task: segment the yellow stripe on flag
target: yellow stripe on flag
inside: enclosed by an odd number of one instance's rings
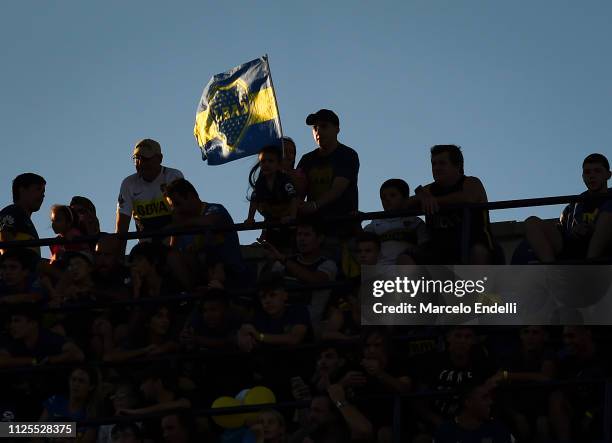
[[[249,97],[251,112],[248,125],[266,122],[277,118],[278,114],[274,94],[272,88],[264,88],[257,92],[249,94]]]

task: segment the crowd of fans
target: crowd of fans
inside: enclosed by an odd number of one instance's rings
[[[525,388],[525,383],[610,377],[612,366],[604,347],[610,331],[582,326],[499,328],[472,327],[362,327],[358,291],[361,265],[460,264],[504,264],[503,252],[492,234],[487,209],[472,209],[467,230],[460,204],[487,202],[487,193],[479,178],[465,175],[462,149],[451,144],[431,147],[432,182],[415,188],[413,196],[405,180],[392,178],[380,186],[381,207],[391,215],[363,226],[352,217],[358,213],[359,153],[338,141],[340,121],[334,112],[323,109],[306,117],[317,146],[295,165],[296,147],[290,137],[263,148],[248,180],[252,187],[245,224],[253,224],[258,212],[267,223],[256,246],[264,260],[245,261],[236,231],[225,228],[235,223],[222,204],[203,201],[194,186],[177,170],[163,166],[160,143],[145,138],[132,151],[137,172],[122,181],[117,206],[116,233],[127,233],[133,217],[138,232],[156,234],[126,251],[126,241],[111,233],[101,233],[93,202],[77,195],[67,204],[53,205],[49,216],[58,239],[90,238],[50,245],[50,260],[41,259],[40,247],[6,247],[0,259],[0,302],[2,306],[0,420],[14,422],[59,420],[79,422],[78,439],[87,442],[293,442],[394,441],[393,420],[402,420],[401,441],[428,442],[592,441],[603,438],[604,402],[602,385],[588,383]],[[568,205],[557,224],[531,216],[526,221],[526,236],[512,257],[513,264],[600,259],[612,256],[612,199],[604,199],[611,174],[607,158],[593,153],[583,161],[584,201]],[[31,217],[43,204],[46,181],[39,175],[25,172],[13,180],[13,203],[0,212],[0,241],[38,239]],[[238,427],[193,412],[209,408],[215,399],[263,385],[273,392],[277,403],[299,401],[298,406],[247,413]],[[437,395],[407,397],[397,410],[394,395],[433,392]],[[422,211],[426,218],[394,215],[409,208]],[[87,425],[86,421],[111,417],[118,423]],[[462,232],[469,231],[469,251],[462,250]]]

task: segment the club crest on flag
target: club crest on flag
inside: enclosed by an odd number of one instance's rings
[[[265,56],[216,75],[209,82],[202,95],[196,115],[194,134],[202,152],[202,157],[211,165],[221,164],[247,156],[257,154],[262,147],[268,144],[277,143],[282,134],[276,101],[267,60]]]
[[[250,110],[248,87],[240,78],[228,86],[220,86],[212,91],[211,97],[209,101],[211,110],[211,118],[216,123],[219,136],[222,137],[228,150],[231,151],[239,142],[247,126]]]

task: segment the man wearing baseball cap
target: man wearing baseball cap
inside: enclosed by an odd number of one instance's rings
[[[148,231],[161,229],[171,221],[171,209],[167,204],[163,195],[166,185],[179,178],[183,178],[183,174],[179,170],[166,167],[161,165],[163,157],[160,144],[156,141],[151,139],[143,139],[136,144],[133,151],[133,158],[137,172],[125,178],[122,182],[118,199],[116,223],[116,233],[128,232],[131,219],[133,216],[138,231]]]
[[[300,213],[304,215],[337,216],[353,214],[358,210],[358,186],[359,158],[357,152],[351,148],[339,142],[337,137],[340,130],[339,118],[333,111],[326,109],[321,109],[315,113],[308,115],[306,119],[306,124],[312,127],[313,137],[318,147],[302,157],[297,167],[303,171],[306,176],[308,185],[307,200],[300,209]],[[354,223],[328,224],[333,227],[327,234],[341,238],[347,238],[353,234]]]

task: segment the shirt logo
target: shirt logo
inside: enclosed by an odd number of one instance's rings
[[[12,227],[15,223],[15,219],[11,215],[7,215],[1,219],[0,220],[0,231],[6,229],[4,228]]]
[[[135,201],[133,211],[134,218],[139,219],[152,218],[162,216],[170,215],[171,211],[164,200],[161,198],[149,201]]]

